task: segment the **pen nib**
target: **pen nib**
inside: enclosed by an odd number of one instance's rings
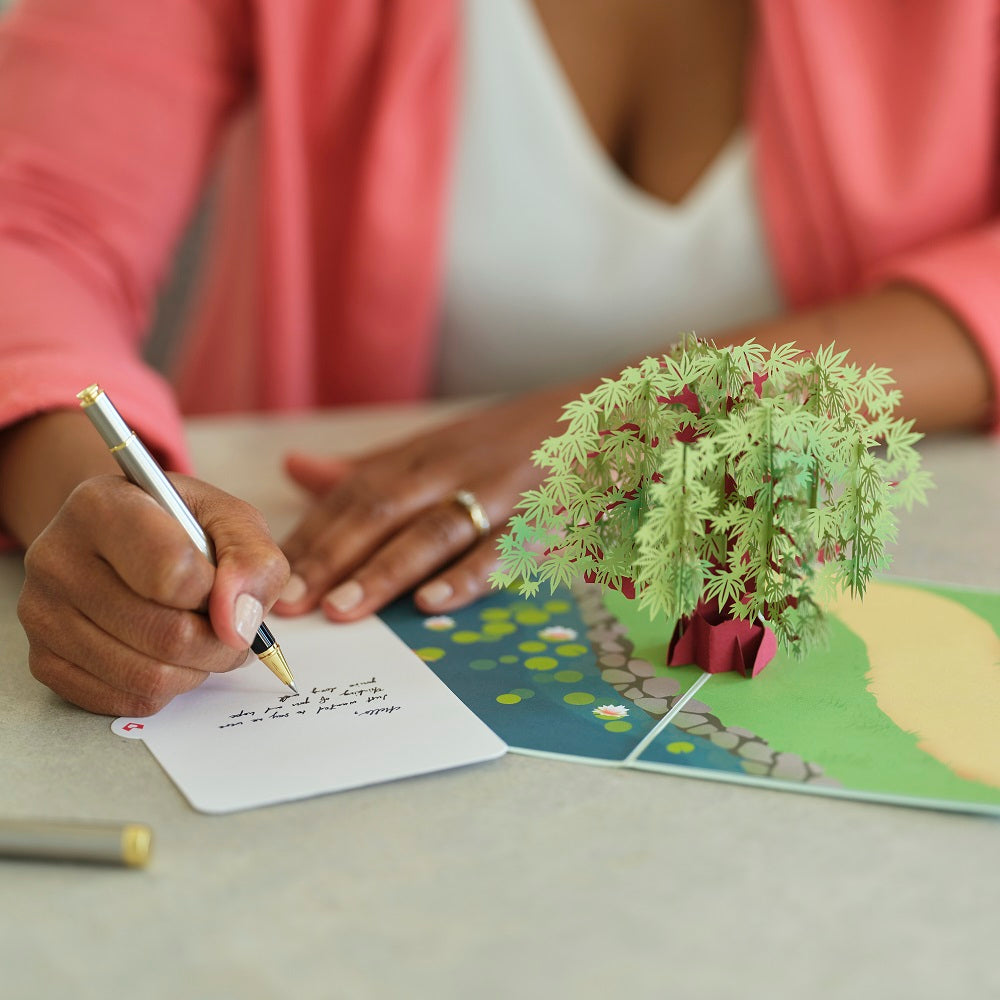
[[[274,643],[269,649],[257,654],[259,658],[272,672],[277,678],[297,695],[299,694],[295,685],[292,674],[278,644]]]

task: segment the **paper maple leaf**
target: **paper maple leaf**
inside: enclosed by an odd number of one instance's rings
[[[500,568],[491,579],[495,587],[519,584],[523,594],[534,594],[543,583],[554,589],[581,577],[634,595],[652,616],[661,616],[669,627],[693,613],[699,601],[716,601],[727,617],[766,620],[782,644],[800,654],[823,634],[820,598],[828,587],[862,595],[873,573],[887,563],[886,547],[896,536],[896,508],[923,501],[931,482],[914,447],[921,435],[892,413],[901,399],[886,368],[862,370],[832,345],[809,353],[788,344],[767,349],[753,341],[725,349],[689,336],[663,357],[649,357],[565,406],[566,432],[543,442],[533,460],[549,472],[541,487],[526,494],[499,545]]]

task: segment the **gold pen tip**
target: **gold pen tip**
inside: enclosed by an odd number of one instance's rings
[[[267,650],[258,654],[258,658],[264,663],[281,682],[298,694],[294,684],[294,679],[279,645],[276,643]]]

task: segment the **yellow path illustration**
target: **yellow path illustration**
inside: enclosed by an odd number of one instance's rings
[[[826,607],[866,644],[869,661],[868,686],[880,709],[902,729],[918,735],[918,745],[962,777],[1000,788],[1000,640],[988,623],[961,605],[926,591],[885,583],[870,584],[862,604],[844,595]]]

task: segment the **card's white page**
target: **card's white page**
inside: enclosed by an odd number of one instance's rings
[[[274,628],[301,695],[296,698],[255,657],[233,672],[211,676],[200,688],[179,697],[154,716],[142,719],[117,719],[112,728],[119,735],[142,739],[193,807],[207,813],[225,813],[333,792],[497,758],[507,747],[377,617],[346,625],[333,625],[318,615],[280,621]]]

